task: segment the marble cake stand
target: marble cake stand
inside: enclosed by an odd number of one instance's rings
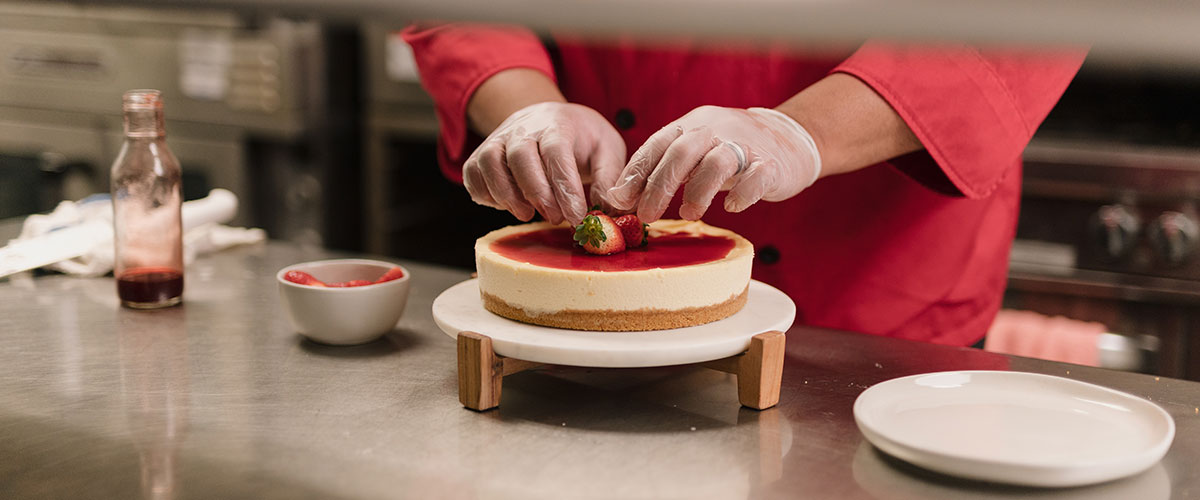
[[[795,318],[795,305],[786,294],[761,282],[752,281],[749,286],[747,304],[741,311],[723,320],[698,326],[667,330],[636,332],[604,332],[567,330],[520,323],[495,315],[482,307],[476,278],[451,286],[434,300],[432,310],[435,321],[446,334],[457,340],[459,395],[463,405],[473,410],[484,411],[499,406],[503,376],[546,365],[593,367],[645,367],[696,364],[737,375],[739,399],[742,405],[759,410],[772,407],[778,402],[784,356],[785,334]]]

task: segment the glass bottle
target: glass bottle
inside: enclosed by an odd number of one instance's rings
[[[181,303],[183,287],[182,213],[181,170],[179,163],[166,144],[161,93],[157,90],[144,89],[127,91],[123,97],[125,139],[112,168],[111,177],[114,235],[114,274],[121,304],[130,308],[148,309],[172,306]]]

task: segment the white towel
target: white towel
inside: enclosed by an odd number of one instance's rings
[[[51,213],[31,215],[24,221],[20,235],[12,242],[32,240],[54,231],[87,225],[102,226],[108,230],[80,232],[80,240],[67,243],[86,249],[81,256],[61,261],[45,267],[75,276],[92,277],[104,275],[113,269],[113,250],[111,223],[112,209],[110,196],[98,193],[77,201],[62,201]],[[214,190],[206,199],[183,203],[184,234],[183,238],[185,265],[194,261],[196,257],[234,246],[264,241],[267,235],[263,229],[232,227],[219,224],[231,219],[236,210],[237,200],[233,194],[225,190]]]

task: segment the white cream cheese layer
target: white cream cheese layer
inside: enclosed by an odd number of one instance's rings
[[[735,233],[698,222],[663,220],[651,224],[650,232],[687,232],[729,237],[735,241],[735,246],[724,258],[702,264],[645,270],[609,272],[570,270],[540,266],[507,258],[491,250],[490,243],[509,235],[555,227],[547,223],[537,223],[512,226],[492,232],[477,241],[475,249],[480,290],[533,315],[569,310],[590,311],[596,310],[631,311],[646,309],[673,310],[709,306],[727,301],[743,292],[749,282],[754,248],[748,241]]]

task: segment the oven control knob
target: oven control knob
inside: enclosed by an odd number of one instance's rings
[[[1169,266],[1178,266],[1186,262],[1200,242],[1200,224],[1190,215],[1175,211],[1168,211],[1163,213],[1155,220],[1150,229],[1149,236],[1151,244],[1161,262]]]
[[[1102,255],[1114,260],[1122,258],[1130,252],[1136,244],[1141,228],[1140,220],[1131,209],[1124,205],[1114,204],[1101,207],[1094,215],[1091,226],[1091,234],[1093,243],[1100,251]]]

